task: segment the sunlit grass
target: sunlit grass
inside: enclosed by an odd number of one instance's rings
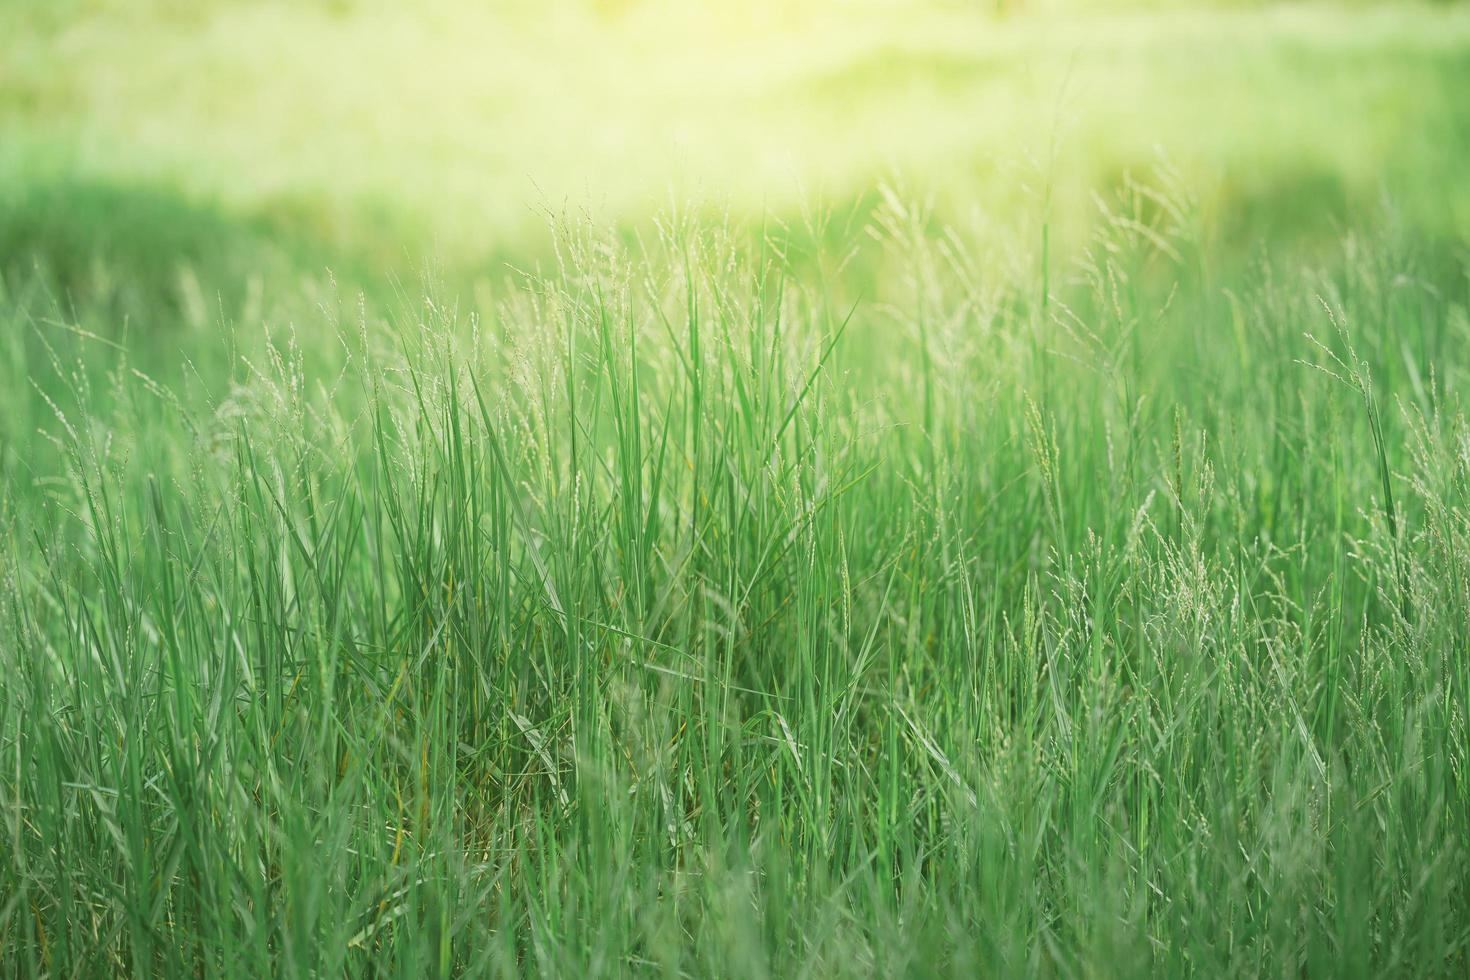
[[[1146,234],[1121,207],[1081,265],[1066,264],[1045,297],[1032,277],[975,282],[973,259],[896,203],[877,217],[893,288],[856,310],[821,277],[793,278],[734,239],[686,228],[650,254],[567,245],[565,271],[521,286],[475,316],[426,301],[385,321],[334,301],[219,374],[164,391],[118,352],[23,298],[8,307],[14,369],[57,392],[44,401],[57,466],[7,456],[4,731],[9,859],[1,868],[6,972],[269,973],[852,973],[1458,973],[1465,965],[1466,718],[1470,455],[1460,402],[1468,332],[1462,279],[1451,297],[1387,242],[1358,250],[1323,278],[1270,270],[1206,290],[1166,197]]]
[[[570,207],[609,222],[637,222],[675,199],[786,213],[811,202],[840,203],[870,191],[876,174],[909,181],[959,207],[1033,213],[1043,184],[1051,189],[1055,223],[1082,237],[1094,189],[1167,157],[1228,220],[1241,207],[1295,209],[1284,225],[1323,228],[1390,195],[1417,223],[1451,233],[1470,224],[1470,207],[1456,180],[1467,149],[1470,20],[1461,6],[1372,8],[1170,9],[1109,14],[1083,10],[996,19],[986,5],[874,2],[775,4],[486,5],[435,0],[419,8],[377,3],[162,5],[105,3],[48,31],[9,31],[3,75],[9,183],[48,166],[91,182],[158,183],[385,257],[473,261],[539,238],[544,208]]]
[[[1058,11],[920,4],[595,5],[184,4],[96,2],[0,11],[0,720],[0,976],[1463,976],[1470,964],[1470,419],[1470,286],[1463,187],[1467,20],[1460,8]]]

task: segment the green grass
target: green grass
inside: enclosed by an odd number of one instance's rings
[[[382,321],[330,304],[296,328],[329,339],[311,354],[281,336],[205,391],[160,389],[114,351],[12,298],[7,332],[36,340],[17,374],[82,378],[48,399],[58,474],[7,453],[3,697],[7,858],[0,870],[6,974],[670,973],[1456,974],[1466,967],[1470,432],[1459,401],[1469,368],[1465,280],[1433,283],[1389,240],[1354,249],[1321,275],[1262,269],[1228,288],[1203,288],[1189,239],[1104,219],[1097,244],[1042,303],[1035,278],[977,281],[970,256],[896,206],[881,213],[889,288],[854,307],[833,283],[795,280],[733,236],[689,227],[635,256],[569,236],[563,272],[522,283],[481,316],[426,302]]]
[[[31,1],[0,9],[0,199],[51,175],[83,185],[158,187],[392,263],[406,256],[473,270],[541,248],[545,209],[589,211],[599,223],[640,225],[671,201],[712,200],[746,214],[845,205],[893,174],[957,212],[978,209],[1004,220],[1035,212],[1043,191],[1052,194],[1054,232],[1076,246],[1086,239],[1094,192],[1164,158],[1184,175],[1221,232],[1242,239],[1333,236],[1388,196],[1415,227],[1449,237],[1470,230],[1470,196],[1461,177],[1470,142],[1470,9],[1461,4],[1210,8],[1163,3],[1151,11],[1046,10],[996,19],[989,3],[940,0],[747,0],[743,3],[425,0],[410,10],[382,0],[51,0],[59,14]]]
[[[722,43],[753,48],[713,69],[684,110],[650,95],[650,113],[710,115],[701,152],[812,120],[804,175],[833,179],[829,195],[754,203],[759,176],[712,164],[704,178],[731,192],[723,219],[673,193],[677,217],[653,218],[640,197],[659,179],[649,146],[604,181],[610,207],[531,235],[502,199],[475,210],[467,163],[413,154],[468,116],[398,117],[409,146],[365,152],[352,133],[322,137],[324,162],[290,148],[313,114],[370,102],[330,47],[355,37],[397,57],[432,50],[447,26],[369,2],[284,7],[77,2],[61,14],[21,5],[0,14],[27,29],[26,57],[1,64],[0,171],[0,976],[1464,976],[1470,957],[1470,213],[1451,164],[1468,143],[1456,85],[1467,76],[1463,7],[1100,15],[1048,42],[1046,18],[993,21],[966,7],[880,13],[830,37],[824,16]],[[975,171],[940,121],[995,102],[1026,61],[1107,65],[1122,51],[1142,52],[1083,97],[1080,150],[1026,163],[1028,136]],[[300,116],[260,92],[206,114],[177,92],[154,129],[140,123],[173,58],[270,58],[241,42],[290,24],[281,64],[327,87]],[[636,3],[497,15],[505,31],[606,42],[567,84],[577,92],[633,50],[659,12]],[[894,184],[829,116],[884,118],[884,100],[926,107]],[[808,79],[785,108],[722,116],[721,88],[749,72],[784,79]],[[1185,137],[1186,81],[1241,73],[1219,131]],[[989,132],[1051,130],[1052,75],[1042,67]],[[710,53],[692,41],[642,77],[608,83],[612,102]],[[551,101],[533,136],[607,108]],[[100,39],[121,24],[151,56],[108,53]],[[1151,126],[1175,166],[1137,167]],[[107,90],[110,59],[136,60],[139,74]],[[1286,75],[1324,62],[1316,89],[1293,91]],[[618,157],[586,131],[592,170]],[[1355,92],[1382,99],[1353,116],[1341,111]],[[427,62],[428,88],[457,74]],[[317,184],[336,166],[347,191]]]

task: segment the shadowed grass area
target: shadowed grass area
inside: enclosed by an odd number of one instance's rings
[[[250,279],[283,279],[307,262],[299,250],[294,254],[282,236],[259,225],[227,216],[215,207],[193,204],[173,193],[145,187],[120,187],[71,181],[27,185],[0,204],[0,271],[13,282],[35,278],[45,283],[67,304],[102,305],[113,320],[143,316],[155,321],[148,327],[161,333],[185,316],[208,318],[214,311],[184,308],[204,302],[238,308]],[[201,274],[215,290],[228,290],[231,296],[202,296]]]

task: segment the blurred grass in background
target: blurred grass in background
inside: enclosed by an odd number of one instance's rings
[[[880,178],[939,201],[939,210],[1038,234],[1045,217],[1062,240],[1078,241],[1092,215],[1090,195],[1114,189],[1127,173],[1167,162],[1194,188],[1210,226],[1245,251],[1263,239],[1331,239],[1342,226],[1392,216],[1430,239],[1449,239],[1470,228],[1470,193],[1461,177],[1470,144],[1470,13],[1461,5],[1182,7],[1172,4],[1104,11],[1091,6],[815,0],[805,3],[472,3],[435,0],[409,6],[363,0],[299,3],[61,1],[9,3],[0,14],[0,190],[7,266],[38,256],[73,280],[94,254],[127,263],[132,278],[167,279],[173,270],[138,267],[176,256],[235,275],[227,221],[238,223],[241,248],[259,249],[263,233],[321,247],[324,255],[403,270],[430,258],[443,269],[478,270],[545,251],[545,210],[583,212],[601,223],[635,227],[672,203],[792,220],[804,209],[862,207]]]

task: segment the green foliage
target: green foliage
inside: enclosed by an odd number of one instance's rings
[[[229,307],[237,307],[251,278],[279,279],[306,262],[292,256],[285,236],[234,219],[209,206],[190,203],[174,193],[143,187],[122,187],[71,180],[27,185],[0,202],[0,272],[13,282],[41,281],[68,306],[105,307],[112,321],[142,316],[156,334],[189,314],[188,304],[226,302],[223,296],[204,297],[198,280],[202,271],[216,290],[229,290]]]
[[[1470,971],[1470,298],[1466,22],[1461,8],[1222,9],[1050,19],[987,3],[680,5],[660,2],[196,4],[80,1],[0,6],[0,976],[1435,976]],[[778,171],[818,186],[767,194]],[[578,181],[604,197],[579,218]],[[536,178],[540,209],[512,188]]]
[[[711,199],[740,213],[796,214],[865,197],[880,177],[892,177],[956,215],[980,209],[1007,223],[1049,195],[1054,238],[1075,248],[1088,235],[1093,193],[1164,158],[1188,179],[1219,232],[1243,241],[1331,240],[1389,199],[1425,235],[1464,236],[1470,227],[1470,196],[1461,177],[1470,142],[1470,7],[1209,8],[995,18],[985,4],[835,0],[693,3],[653,0],[599,13],[584,0],[560,3],[251,3],[102,2],[43,30],[34,9],[0,7],[0,197],[75,185],[168,194],[396,268],[423,261],[474,269],[542,247],[545,211],[587,212],[604,225],[640,225],[667,204]]]
[[[637,254],[567,231],[558,272],[522,281],[474,314],[432,300],[385,318],[330,301],[298,321],[319,343],[275,337],[200,398],[160,387],[89,336],[42,331],[48,357],[21,370],[74,378],[48,406],[61,477],[33,480],[23,459],[7,456],[0,722],[8,858],[0,866],[4,973],[543,974],[1459,974],[1466,963],[1470,434],[1459,400],[1468,376],[1465,282],[1420,279],[1411,249],[1355,243],[1321,275],[1264,268],[1213,288],[1183,201],[1136,183],[1099,219],[1096,243],[1040,297],[1034,276],[979,279],[984,258],[894,196],[871,217],[882,292],[853,307],[841,279],[789,275],[777,253],[705,226],[681,226]]]

